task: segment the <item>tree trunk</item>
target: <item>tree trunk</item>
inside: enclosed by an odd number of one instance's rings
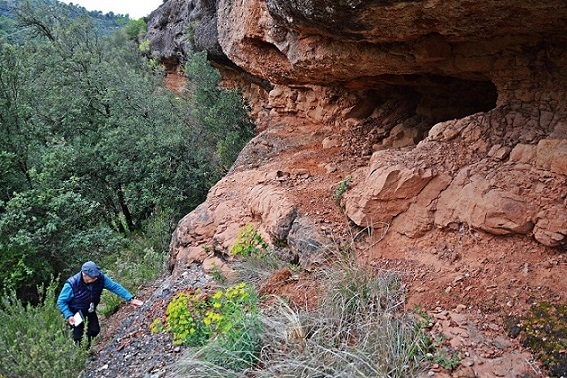
[[[136,228],[132,219],[132,216],[125,201],[123,191],[121,187],[119,187],[118,191],[117,189],[117,194],[120,207],[123,214],[125,218],[126,224],[130,232],[133,232]]]

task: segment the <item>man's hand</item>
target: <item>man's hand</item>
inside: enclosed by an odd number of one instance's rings
[[[73,326],[75,325],[75,321],[73,316],[71,316],[67,318],[67,321],[69,325]]]
[[[136,306],[140,306],[144,304],[144,302],[138,299],[133,298],[128,302]]]

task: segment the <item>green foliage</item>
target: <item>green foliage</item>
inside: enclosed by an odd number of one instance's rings
[[[185,36],[186,40],[193,44],[195,43],[194,36],[195,38],[195,32],[198,24],[195,22],[191,22],[187,25],[184,35],[185,33]]]
[[[152,334],[161,333],[166,331],[166,329],[161,319],[157,318],[150,324],[150,330]]]
[[[247,257],[252,256],[257,256],[265,254],[268,247],[268,244],[264,240],[253,224],[249,223],[244,226],[239,232],[236,240],[230,248],[230,255]]]
[[[405,377],[418,376],[427,348],[427,337],[411,315],[404,312],[404,303],[400,277],[390,272],[375,275],[370,271],[349,263],[336,266],[315,279],[320,285],[321,304],[314,310],[295,308],[281,299],[261,314],[261,352],[251,364],[233,366],[229,364],[242,356],[225,348],[219,359],[202,359],[212,351],[220,351],[209,344],[197,352],[183,357],[177,365],[177,376],[210,377],[346,377],[360,378],[373,377]]]
[[[125,248],[121,249],[120,252],[111,254],[102,258],[101,263],[106,273],[121,284],[131,292],[135,292],[137,288],[145,284],[161,275],[165,269],[166,257],[165,249],[154,250],[153,246],[154,242],[147,238],[138,237],[130,240]],[[99,311],[102,315],[107,316],[113,314],[121,303],[123,303],[123,299],[110,292],[105,290],[102,295]]]
[[[29,9],[42,9],[42,13],[46,9],[46,5],[52,5],[51,3],[41,0],[32,0],[26,1],[20,0],[16,1],[10,0],[0,0],[0,43],[7,42],[15,42],[20,43],[25,40],[26,36],[18,25],[17,12],[18,8]],[[87,9],[73,3],[67,4],[60,2],[55,6],[68,17],[72,19],[77,19],[83,17],[87,17],[93,20],[93,26],[100,34],[107,35],[114,33],[117,29],[122,27],[127,24],[130,20],[128,16],[120,15],[116,15],[111,12],[106,14],[99,11],[87,11]]]
[[[461,357],[458,351],[452,350],[446,343],[446,336],[442,333],[432,331],[434,321],[433,317],[419,306],[416,306],[413,311],[417,315],[416,322],[416,326],[426,334],[423,341],[423,350],[428,352],[426,355],[426,359],[450,371],[451,371],[457,368],[461,360]]]
[[[209,338],[210,330],[206,328],[203,322],[198,320],[199,318],[203,319],[206,303],[200,295],[199,289],[194,294],[184,293],[177,293],[168,305],[166,311],[167,330],[173,334],[173,344],[201,345]]]
[[[19,39],[0,42],[0,266],[9,268],[0,275],[0,286],[32,285],[46,280],[50,273],[68,275],[87,257],[99,259],[123,248],[126,239],[147,231],[154,243],[146,248],[162,251],[177,220],[203,201],[210,187],[223,175],[254,131],[241,98],[236,92],[218,87],[220,77],[202,55],[192,63],[196,72],[204,75],[203,81],[196,80],[193,90],[197,97],[189,100],[162,87],[162,71],[156,69],[156,61],[148,60],[131,39],[142,38],[144,20],[131,21],[122,32],[111,35],[99,28],[95,20],[60,3],[44,0],[20,1],[11,14]],[[209,103],[200,104],[198,98],[207,98]],[[210,111],[205,108],[211,103],[214,109]]]
[[[217,266],[216,266],[213,261],[213,266],[210,273],[213,279],[218,282],[221,283],[222,283],[226,282],[226,278],[223,274],[222,270]]]
[[[243,371],[253,366],[259,361],[259,357],[262,346],[261,332],[262,328],[261,322],[257,314],[252,314],[248,312],[239,311],[232,314],[229,331],[222,333],[201,349],[196,352],[195,356],[205,362],[215,366],[221,366],[232,371]]]
[[[351,176],[344,178],[339,185],[338,185],[333,194],[333,198],[336,204],[340,206],[340,201],[344,193],[349,189],[350,189],[350,184],[352,180]]]
[[[167,330],[173,334],[173,343],[196,346],[208,345],[198,353],[202,360],[215,364],[222,364],[236,370],[240,370],[252,365],[257,359],[261,345],[260,336],[261,328],[259,319],[258,298],[254,289],[245,283],[241,283],[224,289],[218,289],[212,296],[206,296],[197,290],[193,293],[178,293],[167,306],[166,316]],[[154,329],[159,329],[158,321],[154,321]]]
[[[191,105],[197,118],[208,132],[208,137],[202,141],[216,148],[216,152],[225,171],[233,164],[244,145],[254,136],[254,126],[249,117],[249,107],[239,92],[225,88],[220,86],[221,77],[219,72],[209,65],[205,52],[192,54],[185,68],[185,72],[192,86]]]
[[[286,268],[290,269],[292,271],[300,269],[297,265],[289,264],[276,256],[275,251],[271,248],[260,254],[252,254],[252,255],[234,263],[235,274],[231,276],[230,281],[243,281],[255,284],[259,284],[270,277],[277,271]]]
[[[434,363],[439,365],[448,370],[451,371],[455,369],[459,366],[461,359],[460,355],[456,352],[450,352],[445,348],[441,348],[436,350],[434,354],[430,358]]]
[[[87,359],[87,352],[82,348],[74,347],[69,329],[63,321],[55,304],[57,283],[52,281],[45,291],[40,289],[41,299],[40,303],[36,306],[29,305],[25,306],[17,299],[14,291],[10,291],[3,296],[0,305],[0,323],[2,327],[0,334],[0,376],[13,377],[77,377],[82,370]]]
[[[148,53],[150,50],[150,41],[147,39],[146,39],[142,41],[139,46],[139,50],[144,53]]]
[[[169,207],[163,208],[155,209],[151,216],[146,220],[143,227],[144,231],[142,235],[139,239],[144,241],[142,244],[147,248],[153,249],[155,251],[169,252],[169,244],[171,240],[171,232],[175,229],[178,219],[178,214],[173,212],[175,211]]]
[[[307,370],[326,376],[364,377],[375,376],[401,377],[414,376],[425,354],[424,333],[403,310],[403,294],[400,277],[387,271],[377,275],[368,270],[350,263],[339,265],[328,272],[322,287],[325,288],[323,300],[318,309],[312,313],[294,310],[283,304],[281,308],[282,316],[271,319],[267,338],[273,338],[269,344],[275,347],[273,351],[266,351],[267,357],[273,352],[274,361],[265,361],[266,366],[283,367],[282,375],[293,376]],[[286,343],[289,347],[278,347],[279,343]],[[268,367],[267,371],[275,372]]]
[[[284,248],[288,246],[281,241],[276,242],[277,246],[270,246],[263,238],[252,223],[248,223],[239,232],[235,241],[230,248],[230,255],[244,257],[235,262],[235,273],[232,279],[253,283],[254,284],[259,283],[270,277],[273,273],[290,265],[277,256],[276,248]]]
[[[0,218],[0,266],[13,267],[1,275],[0,286],[9,284],[16,289],[25,281],[27,285],[40,284],[44,278],[56,273],[65,272],[68,265],[78,265],[86,256],[82,251],[89,250],[89,256],[96,256],[107,252],[120,246],[122,239],[107,229],[99,227],[96,221],[92,223],[98,205],[83,198],[80,194],[62,189],[58,190],[38,187],[15,195],[7,204]],[[13,268],[26,266],[27,273],[15,280]],[[13,277],[7,280],[5,274],[9,274]]]
[[[134,41],[139,41],[143,38],[146,33],[147,25],[144,19],[142,18],[136,20],[130,20],[123,29],[126,35],[127,39]]]
[[[44,274],[49,275],[50,271],[49,267],[44,263],[33,258],[33,254],[16,247],[5,247],[1,250],[0,267],[0,290],[12,289],[28,287],[30,283],[35,283],[34,274]]]

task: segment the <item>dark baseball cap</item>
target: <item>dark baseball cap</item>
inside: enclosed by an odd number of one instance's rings
[[[92,278],[99,277],[101,274],[101,270],[93,261],[89,261],[85,263],[84,263],[82,267],[81,271],[87,275]]]

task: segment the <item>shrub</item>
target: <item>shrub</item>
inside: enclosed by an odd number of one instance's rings
[[[261,255],[265,253],[268,247],[268,245],[256,229],[253,224],[249,223],[244,226],[238,233],[235,243],[231,246],[230,253],[235,256],[240,256],[247,257],[255,255]]]
[[[173,343],[177,345],[183,344],[188,345],[201,345],[210,337],[210,330],[205,327],[203,320],[206,303],[201,296],[198,289],[194,294],[186,293],[180,293],[176,294],[167,306],[166,314],[167,330],[173,334]]]
[[[69,329],[63,320],[60,313],[55,304],[57,283],[53,281],[45,290],[40,289],[41,301],[38,306],[24,305],[17,299],[13,291],[4,295],[0,303],[0,323],[2,327],[0,334],[0,376],[13,377],[30,377],[61,378],[68,377],[76,378],[82,370],[87,359],[87,351],[82,348],[77,348],[73,344]]]
[[[101,265],[109,276],[114,280],[121,283],[126,289],[133,291],[140,286],[156,278],[165,271],[166,254],[160,251],[154,250],[152,240],[140,238],[131,241],[129,248],[121,250],[120,252],[103,258]],[[112,315],[123,301],[123,299],[106,290],[102,293],[101,302],[102,306],[99,308],[98,312],[105,316]]]
[[[219,289],[212,295],[206,296],[198,289],[193,293],[177,293],[167,306],[166,315],[166,329],[173,334],[173,343],[194,346],[205,346],[196,352],[195,357],[202,361],[212,364],[220,364],[235,370],[242,370],[253,365],[259,354],[261,344],[260,333],[261,329],[258,312],[258,297],[252,286],[241,283],[224,289]],[[161,326],[159,321],[154,321],[151,326],[152,330],[160,331]]]

